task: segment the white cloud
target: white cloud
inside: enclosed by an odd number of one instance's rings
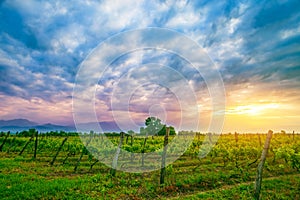
[[[171,19],[166,25],[166,27],[173,28],[182,27],[180,28],[190,27],[194,26],[201,22],[201,19],[200,14],[196,13],[190,10],[183,12],[179,12],[173,17]]]
[[[18,118],[24,118],[41,123],[48,123],[50,122],[58,124],[72,124],[72,115],[71,110],[72,106],[71,103],[71,99],[65,100],[54,100],[54,102],[50,102],[37,97],[34,97],[28,100],[22,98],[16,97],[7,96],[0,93],[1,106],[0,113],[1,118],[9,119]]]
[[[283,39],[287,39],[291,37],[293,37],[299,35],[300,35],[300,24],[299,26],[291,29],[286,30],[282,30],[280,33],[281,38]]]

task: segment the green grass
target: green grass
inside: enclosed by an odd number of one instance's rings
[[[286,176],[274,177],[274,178],[263,180],[261,194],[262,199],[293,199],[295,200],[300,199],[300,175],[288,175]],[[253,199],[254,183],[247,183],[245,184],[239,184],[236,186],[227,186],[212,190],[194,194],[188,195],[177,195],[176,199],[231,199]]]
[[[81,178],[74,180],[66,178],[62,178],[50,180],[40,176],[35,175],[13,174],[7,175],[0,175],[0,179],[1,181],[0,185],[1,189],[1,194],[3,199],[40,199],[45,198],[54,199],[52,198],[59,199],[67,198],[72,199],[86,199],[89,195],[85,193],[82,193],[82,191],[87,191],[86,185],[84,179]]]

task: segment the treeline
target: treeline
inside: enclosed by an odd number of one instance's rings
[[[59,136],[63,137],[72,136],[79,136],[79,133],[75,132],[56,131],[48,131],[50,132],[39,133],[40,135],[45,136]],[[12,135],[19,137],[33,137],[36,132],[36,130],[34,129],[28,129],[30,130],[25,130],[20,132],[16,132],[15,134],[12,133]],[[7,135],[7,132],[0,132],[0,137]]]
[[[99,134],[103,134],[107,136],[120,136],[120,132],[111,132],[99,133],[95,133],[91,130],[90,133],[73,132],[59,131],[50,131],[48,132],[39,132],[39,135],[44,136],[54,136],[59,137],[78,136],[88,135]],[[12,133],[10,132],[11,135],[15,135],[18,137],[31,137],[37,131],[34,129],[28,129],[30,130],[25,130],[20,132]],[[140,133],[137,133],[133,131],[128,131],[125,135],[125,136],[129,136],[133,135],[138,136],[143,136],[147,135],[150,136],[154,134],[148,133],[147,133],[145,129],[141,128]],[[181,135],[191,135],[200,136],[200,135],[204,136],[208,134],[215,134],[211,133],[203,133],[191,131],[179,131],[178,134]],[[290,133],[285,133],[279,132],[273,134],[280,135],[289,135],[287,136],[292,137],[300,133],[294,133],[296,132]],[[166,126],[164,126],[156,135],[162,136],[164,135]],[[174,127],[170,126],[170,135],[176,135],[176,133]],[[257,134],[251,133],[242,133],[242,135],[247,136],[256,135],[260,135],[262,134],[256,133]],[[2,137],[6,136],[9,131],[5,132],[1,131],[0,133],[0,137]],[[224,133],[221,135],[234,135],[238,133],[236,133]]]

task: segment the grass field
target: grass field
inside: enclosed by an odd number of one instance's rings
[[[159,184],[160,170],[141,173],[130,173],[117,171],[116,176],[112,177],[108,166],[96,161],[84,147],[79,137],[70,136],[67,140],[53,165],[50,164],[65,137],[40,136],[37,151],[37,158],[33,159],[34,141],[30,142],[20,157],[19,153],[30,137],[21,137],[9,136],[0,154],[0,187],[1,199],[200,199],[253,199],[253,193],[257,167],[266,135],[238,134],[238,142],[234,135],[225,134],[221,136],[213,150],[203,160],[197,157],[199,148],[203,141],[204,135],[197,136],[188,150],[177,160],[166,168],[166,176],[164,185]],[[300,199],[300,175],[299,171],[300,155],[300,135],[274,134],[264,168],[261,195],[262,199]],[[163,135],[147,139],[147,149],[154,149],[162,147]],[[133,146],[141,146],[143,138],[136,136],[132,146],[130,142],[124,143],[122,148],[140,152],[140,148],[129,148]],[[83,157],[76,171],[73,170],[83,150]],[[118,143],[119,136],[109,137],[113,143]],[[120,156],[120,163],[129,158]],[[140,158],[136,157],[133,162],[140,163]],[[4,140],[4,135],[0,140],[0,145]]]

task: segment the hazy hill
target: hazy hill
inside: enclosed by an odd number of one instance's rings
[[[38,123],[30,121],[26,119],[14,119],[10,120],[0,120],[0,127],[8,126],[23,127],[29,127],[38,125]]]
[[[0,120],[0,131],[8,131],[15,132],[19,131],[28,130],[29,128],[33,128],[37,130],[42,132],[53,131],[66,131],[70,132],[72,131],[76,131],[75,125],[68,126],[52,124],[51,123],[43,124],[39,124],[35,122],[30,121],[26,119],[13,119],[11,120]],[[80,124],[81,131],[89,132],[91,130],[97,130],[97,123],[99,123],[100,126],[104,133],[105,132],[118,132],[122,131],[120,129],[115,122],[92,122],[88,123]]]

